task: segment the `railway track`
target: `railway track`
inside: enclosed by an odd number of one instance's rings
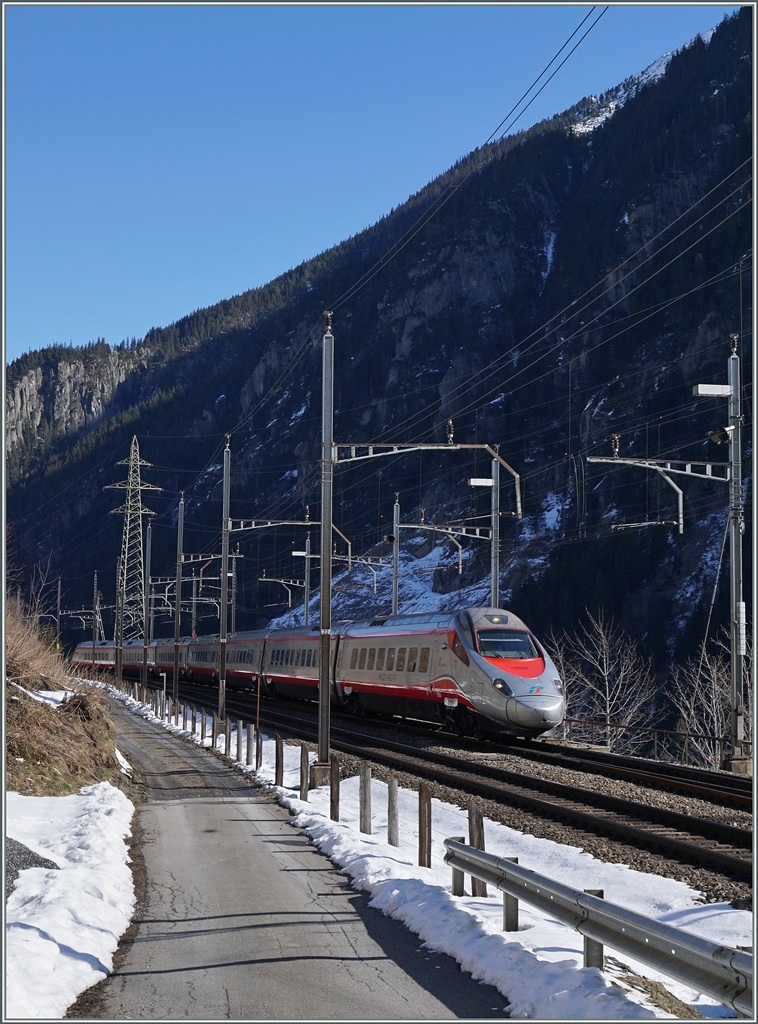
[[[723,806],[741,810],[753,810],[753,784],[751,778],[640,758],[565,746],[551,741],[515,741],[495,742],[492,748],[540,762],[629,781],[653,788],[663,788],[667,791],[718,802]]]
[[[699,865],[744,882],[752,881],[752,834],[749,830],[557,782],[438,751],[425,750],[386,738],[363,733],[357,743],[355,728],[338,720],[331,725],[331,745],[335,750],[524,810],[645,849],[660,853],[679,861]],[[317,737],[316,717],[306,706],[282,707],[265,700],[260,707],[262,725],[294,738],[315,741]],[[251,720],[255,714],[254,698],[231,691],[226,694],[227,715]],[[703,782],[696,795],[721,802],[724,785],[710,788]],[[203,702],[197,687],[181,685],[180,696],[195,704]],[[651,776],[661,785],[661,776],[637,771],[633,781],[646,786]],[[214,706],[213,690],[207,688],[208,705]],[[636,771],[622,765],[623,779]],[[568,766],[578,768],[577,759],[567,758]]]

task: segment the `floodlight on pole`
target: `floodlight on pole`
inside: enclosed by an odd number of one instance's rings
[[[737,352],[738,335],[731,334],[731,354],[728,360],[728,385],[698,384],[693,387],[693,395],[701,397],[728,397],[728,425],[711,432],[709,436],[714,443],[729,443],[729,518],[730,566],[731,708],[731,754],[725,765],[735,771],[747,772],[751,764],[744,754],[744,723],[745,711],[743,695],[744,658],[746,653],[745,624],[745,604],[743,600],[742,561],[742,537],[744,530],[742,499],[741,436],[741,398],[740,361]]]
[[[500,514],[499,503],[499,476],[500,464],[497,458],[492,459],[492,476],[488,478],[469,478],[468,483],[470,487],[482,487],[491,489],[491,581],[490,606],[494,608],[499,608],[499,556],[500,552],[499,523]]]

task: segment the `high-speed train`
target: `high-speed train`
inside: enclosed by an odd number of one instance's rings
[[[562,724],[566,708],[562,681],[546,650],[517,616],[504,609],[471,608],[460,611],[381,616],[370,620],[339,623],[332,629],[330,673],[333,703],[352,711],[378,713],[439,722],[462,731],[477,728],[535,737]],[[319,675],[319,630],[303,627],[230,633],[226,647],[226,684],[229,689],[260,689],[263,694],[317,700]],[[218,680],[218,636],[207,636],[179,641],[179,678],[192,683],[215,684]],[[169,639],[153,641],[148,647],[147,667],[150,678],[174,674],[174,641]],[[122,674],[136,678],[142,669],[144,650],[141,640],[123,645]],[[94,666],[112,670],[116,658],[114,642],[105,641],[95,644]],[[73,666],[84,668],[93,666],[92,642],[79,644],[72,658]]]

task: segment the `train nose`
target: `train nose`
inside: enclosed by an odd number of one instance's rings
[[[508,715],[513,724],[532,729],[539,729],[548,730],[560,724],[564,716],[564,702],[562,696],[531,696],[528,701],[515,699],[508,702]]]

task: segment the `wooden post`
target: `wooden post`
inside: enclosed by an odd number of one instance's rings
[[[254,732],[251,723],[248,722],[246,726],[246,763],[248,766],[252,766],[254,758],[253,747]]]
[[[398,807],[398,782],[396,778],[392,777],[388,783],[388,816],[387,837],[388,845],[399,846]]]
[[[190,731],[194,739],[195,732],[196,720],[196,709],[194,704],[190,704]]]
[[[256,725],[255,729],[256,745],[255,761],[256,771],[262,766],[262,758],[263,754],[262,741],[262,735],[259,727]]]
[[[329,774],[330,784],[330,820],[339,821],[339,805],[340,783],[340,766],[337,754],[332,753],[330,759],[330,770]]]
[[[308,749],[305,743],[302,743],[300,749],[300,799],[304,801],[308,801],[309,779],[309,766]]]
[[[469,828],[469,846],[484,851],[484,834],[482,814],[478,804],[474,798],[470,798],[468,804]],[[472,897],[487,897],[487,884],[479,879],[472,877]]]
[[[283,748],[284,744],[282,738],[279,734],[275,734],[276,753],[275,754],[275,785],[281,787],[283,786],[283,759],[284,761]]]
[[[200,708],[200,742],[203,747],[205,743],[206,729],[206,711],[203,705]]]
[[[604,951],[602,943],[584,936],[583,941],[584,967],[595,967],[602,971],[604,968]],[[604,899],[604,890],[600,889],[585,889],[584,893]]]
[[[370,835],[372,830],[371,820],[372,816],[371,805],[371,767],[367,764],[363,764],[360,770],[359,793],[359,826],[362,833]]]
[[[215,709],[212,712],[212,730],[211,741],[212,739],[211,747],[214,752],[217,746],[218,732],[218,727],[219,721]]]
[[[452,869],[451,892],[452,896],[464,896],[464,872],[454,867]],[[461,836],[453,836],[451,839],[460,843],[465,843],[465,837]]]
[[[237,762],[242,763],[243,755],[243,723],[241,719],[237,719],[236,722],[237,735],[236,740],[236,758]]]
[[[431,796],[427,785],[421,782],[419,788],[419,865],[430,868],[431,864]]]
[[[184,700],[183,705],[182,725],[183,731],[187,731],[188,705]]]
[[[227,757],[231,757],[231,724],[232,726],[231,718],[226,717],[224,723],[224,736],[225,738],[224,753]]]
[[[503,893],[503,931],[518,931],[519,926],[518,922],[519,918],[518,899],[507,893]],[[518,864],[518,857],[507,857],[503,860]]]

